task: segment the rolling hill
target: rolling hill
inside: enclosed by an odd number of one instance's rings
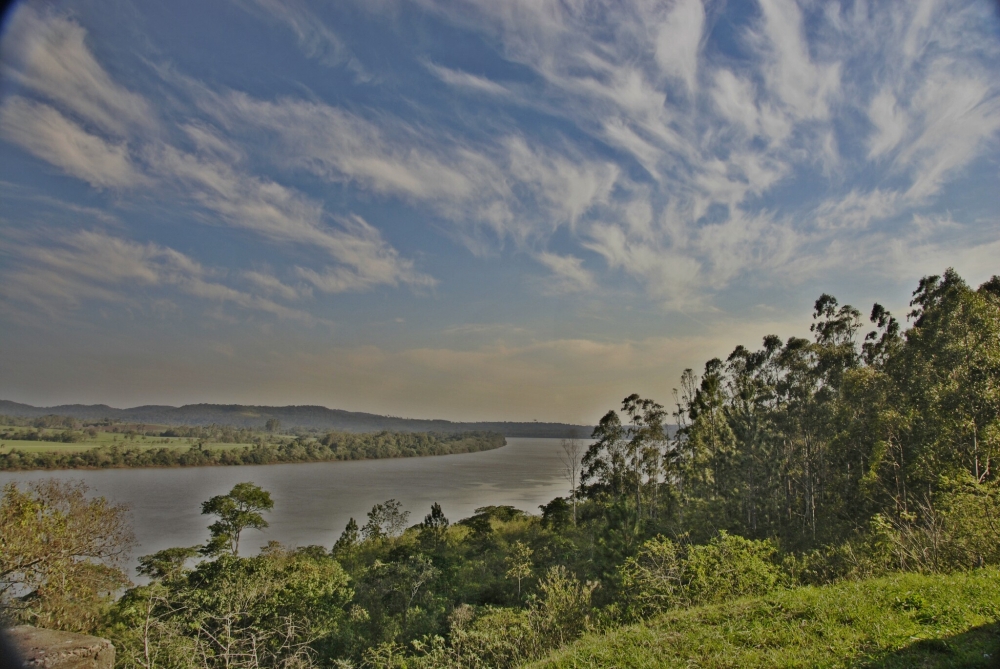
[[[474,431],[489,431],[501,433],[506,437],[589,437],[594,427],[561,423],[537,422],[456,422],[444,420],[410,419],[306,405],[281,407],[244,405],[194,404],[177,407],[156,405],[147,405],[121,409],[102,404],[92,405],[76,404],[40,407],[0,399],[0,415],[27,417],[31,418],[55,414],[85,420],[111,419],[127,422],[172,425],[229,425],[239,427],[263,427],[267,420],[273,418],[280,420],[283,427],[356,432],[369,432],[380,431],[452,433]]]

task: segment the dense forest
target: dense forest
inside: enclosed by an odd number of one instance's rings
[[[7,580],[11,615],[43,625],[93,631],[115,640],[119,667],[515,667],[538,658],[591,630],[610,630],[668,612],[820,584],[861,584],[850,592],[866,605],[858,621],[884,605],[900,616],[925,616],[931,601],[896,581],[863,581],[901,572],[971,574],[1000,563],[1000,494],[997,471],[1000,450],[1000,277],[972,289],[953,271],[921,280],[904,323],[876,303],[866,329],[860,311],[825,294],[815,302],[811,339],[766,337],[760,348],[737,347],[729,356],[683,374],[670,407],[632,394],[602,418],[588,446],[566,439],[568,493],[530,516],[512,507],[486,507],[453,524],[436,504],[414,525],[395,499],[376,505],[360,523],[352,519],[333,546],[284,547],[273,542],[255,556],[239,554],[240,534],[265,528],[271,496],[249,482],[202,504],[213,539],[203,546],[174,548],[141,558],[139,571],[149,582],[111,598],[124,581],[118,549],[130,540],[114,508],[73,488],[42,482],[31,488],[6,487],[1,518],[4,535],[33,522],[63,527],[72,515],[110,519],[93,530],[101,537],[89,560],[54,559],[50,571],[17,567],[30,562],[35,534],[11,540],[24,557],[7,550],[0,569]],[[758,627],[814,596],[746,607]],[[975,602],[978,581],[964,582],[962,600]],[[926,614],[935,628],[948,629],[946,613]],[[850,627],[851,613],[840,607],[837,620]],[[71,589],[55,588],[49,574],[57,574]],[[893,603],[877,596],[883,589],[896,594]],[[673,420],[681,427],[674,435],[665,428]]]
[[[134,440],[118,442],[75,452],[26,452],[16,447],[17,438],[39,438],[38,433],[25,432],[15,436],[11,450],[0,454],[0,470],[144,467],[178,467],[220,465],[254,465],[423,456],[478,452],[501,447],[507,442],[499,433],[458,433],[452,434],[383,432],[366,434],[344,433],[331,433],[319,438],[304,436],[288,439],[262,435],[249,429],[212,426],[171,428],[160,433],[166,437],[185,437],[199,440],[188,448],[159,446],[155,443],[137,444]],[[43,440],[70,442],[79,441],[74,431],[63,431],[50,436],[42,435]],[[202,440],[236,444],[252,442],[252,445],[224,448],[206,448]],[[124,436],[135,436],[130,432]]]

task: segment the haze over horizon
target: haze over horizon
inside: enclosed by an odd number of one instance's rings
[[[0,398],[30,404],[306,404],[388,415],[461,421],[556,421],[591,424],[632,391],[668,404],[681,372],[769,334],[807,336],[813,301],[825,291],[867,313],[877,300],[903,319],[918,278],[953,267],[973,286],[1000,271],[1000,15],[988,0],[897,2],[564,2],[553,0],[352,0],[320,6],[296,0],[146,1],[23,2],[8,16],[0,46]]]

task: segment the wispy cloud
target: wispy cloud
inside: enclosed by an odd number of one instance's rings
[[[248,175],[211,156],[188,154],[165,145],[149,157],[149,162],[161,177],[175,180],[187,194],[230,226],[247,229],[272,240],[322,249],[342,265],[321,275],[313,270],[302,268],[297,269],[300,276],[325,292],[367,289],[380,285],[432,286],[436,282],[433,278],[414,269],[412,261],[404,259],[384,241],[379,231],[358,216],[342,218],[335,225],[329,221],[322,204],[280,184]],[[336,277],[336,281],[320,281],[321,276]]]
[[[413,7],[460,30],[486,35],[487,47],[520,76],[496,80],[415,52],[419,73],[465,93],[462,104],[518,107],[509,115],[446,113],[442,101],[418,94],[395,104],[331,102],[320,95],[264,94],[209,84],[183,73],[162,79],[183,119],[173,127],[157,117],[146,99],[111,78],[88,47],[86,30],[64,15],[25,9],[17,14],[28,35],[11,41],[4,71],[39,100],[9,96],[0,113],[2,137],[97,188],[124,189],[140,183],[190,206],[195,220],[238,229],[291,248],[323,250],[320,264],[292,261],[284,274],[323,294],[398,285],[423,290],[438,282],[392,246],[371,218],[333,207],[318,191],[294,187],[307,177],[357,197],[406,206],[477,254],[488,255],[510,243],[537,261],[543,292],[593,293],[618,274],[638,281],[649,298],[670,308],[712,308],[714,296],[747,279],[762,283],[836,270],[819,258],[825,249],[875,244],[888,229],[934,209],[942,192],[987,150],[1000,132],[999,51],[983,27],[984,10],[958,0],[936,0],[900,5],[759,0],[718,35],[721,5],[682,0],[667,3],[535,0],[418,0]],[[324,21],[322,11],[297,1],[254,0],[240,7],[291,32],[304,56],[325,64],[360,68],[337,27]],[[298,288],[256,284],[288,300]],[[381,5],[365,15],[377,21]]]
[[[55,239],[13,240],[7,251],[11,258],[3,273],[5,299],[15,303],[26,303],[52,314],[66,308],[77,308],[92,300],[142,307],[143,298],[135,293],[135,288],[173,287],[185,294],[208,302],[233,305],[249,310],[269,313],[277,317],[313,323],[315,318],[303,311],[286,307],[269,299],[238,290],[212,279],[210,272],[193,259],[168,247],[151,244],[142,244],[96,231],[82,231]]]
[[[657,28],[655,39],[655,59],[662,71],[668,75],[680,78],[686,85],[689,91],[693,94],[698,84],[699,55],[706,18],[704,5],[701,0],[678,0],[666,13],[664,19]]]
[[[907,5],[866,3],[817,5],[786,0],[760,0],[724,54],[705,40],[713,20],[701,2],[680,1],[660,6],[629,2],[610,11],[604,3],[510,2],[423,0],[423,5],[447,21],[500,40],[505,58],[531,69],[547,86],[540,94],[581,131],[631,157],[643,170],[649,189],[620,188],[608,199],[609,209],[624,213],[639,200],[653,208],[652,224],[638,230],[623,213],[617,221],[604,210],[580,230],[579,244],[603,255],[610,269],[623,270],[641,280],[655,297],[673,304],[700,301],[750,273],[775,277],[804,271],[803,257],[845,233],[860,241],[872,232],[870,224],[930,205],[945,184],[993,143],[1000,127],[995,69],[999,61],[985,10],[968,3],[931,1]],[[802,180],[807,173],[816,182],[802,193],[812,200],[776,216],[762,201],[784,184]],[[844,121],[853,116],[869,119],[872,132],[859,144],[853,125]],[[870,175],[866,184],[848,176],[851,172]]]
[[[308,5],[300,0],[237,0],[233,4],[243,9],[280,23],[290,30],[295,36],[299,47],[305,56],[329,67],[344,65],[355,73],[359,80],[369,80],[371,76],[338,34],[324,23]]]
[[[128,146],[125,142],[112,143],[97,135],[91,134],[50,106],[29,101],[21,97],[13,96],[4,101],[0,109],[0,136],[33,154],[97,188],[122,188],[136,185],[145,181],[130,157]]]
[[[418,270],[382,238],[380,231],[359,217],[345,216],[335,219],[327,214],[323,204],[297,190],[251,172],[244,163],[245,149],[203,119],[188,119],[177,127],[195,150],[189,151],[168,140],[156,125],[148,101],[112,81],[86,45],[86,30],[61,15],[41,14],[25,6],[16,15],[25,33],[4,49],[14,54],[4,72],[65,110],[18,96],[9,96],[0,108],[0,136],[96,188],[124,188],[145,185],[142,195],[196,208],[195,220],[248,230],[271,241],[324,250],[329,260],[339,264],[322,266],[322,273],[302,267],[296,269],[300,276],[327,277],[326,282],[310,281],[326,291],[333,285],[329,277],[337,277],[337,291],[370,289],[380,285],[430,287],[436,280]],[[199,283],[194,278],[183,283],[189,293],[195,291],[238,303],[242,298],[236,293],[224,294],[225,286]],[[288,288],[273,283],[263,286],[264,275],[252,272],[247,276],[260,287],[289,297]],[[293,12],[297,7],[262,3],[274,11]],[[65,114],[77,117],[88,129]]]
[[[292,301],[300,299],[305,296],[311,295],[311,290],[307,287],[292,286],[282,282],[279,278],[268,272],[267,271],[242,271],[242,277],[267,294],[274,295],[288,301]]]
[[[429,71],[442,81],[450,85],[481,93],[500,96],[507,96],[512,93],[504,86],[484,77],[427,62],[426,66]]]
[[[124,138],[135,128],[148,129],[155,127],[157,118],[153,109],[145,99],[115,82],[98,62],[87,45],[85,29],[69,18],[52,12],[42,12],[23,2],[13,14],[11,22],[4,34],[2,75],[22,85],[104,131]]]
[[[332,255],[341,263],[340,267],[327,268],[322,274],[306,268],[297,268],[298,274],[321,291],[332,293],[367,289],[381,285],[395,286],[403,284],[416,288],[430,288],[438,283],[434,278],[415,270],[412,261],[400,258],[399,254],[383,240],[379,231],[359,216],[355,215],[341,220],[335,244],[330,248]]]
[[[295,99],[263,101],[235,91],[223,94],[201,90],[201,108],[223,124],[248,134],[263,131],[268,139],[269,159],[289,169],[305,170],[333,182],[349,182],[366,190],[426,205],[455,224],[459,236],[478,225],[490,230],[501,243],[508,237],[518,243],[546,237],[562,224],[572,225],[591,209],[607,202],[620,170],[608,161],[599,161],[571,149],[530,148],[524,138],[511,133],[485,145],[471,145],[448,137],[444,129],[429,130],[385,114],[375,114],[367,118],[331,105]]]
[[[582,259],[571,256],[563,256],[547,252],[539,254],[538,259],[542,264],[549,268],[553,276],[551,281],[545,288],[546,292],[557,294],[592,290],[596,285],[592,273],[583,267]]]

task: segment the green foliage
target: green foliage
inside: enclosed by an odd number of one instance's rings
[[[361,537],[367,541],[380,541],[398,536],[404,530],[410,512],[402,510],[402,504],[393,498],[383,503],[376,504],[367,514],[368,520],[361,530]]]
[[[231,668],[303,666],[312,662],[325,648],[338,645],[346,616],[344,609],[352,595],[347,576],[334,559],[272,547],[257,557],[243,558],[228,554],[199,564],[196,568],[128,591],[117,603],[104,633],[117,645],[119,667],[222,667]]]
[[[155,580],[172,580],[184,574],[186,562],[200,554],[199,546],[191,547],[177,547],[165,549],[150,555],[140,557],[138,561],[137,573]]]
[[[305,438],[263,440],[247,429],[233,431],[212,426],[208,428],[172,428],[164,432],[164,436],[194,438],[220,443],[254,443],[253,445],[230,448],[204,448],[201,441],[185,450],[174,447],[137,446],[115,443],[73,452],[30,452],[15,448],[6,453],[0,453],[0,470],[144,467],[159,467],[267,464],[299,462],[312,462],[422,456],[477,452],[502,447],[506,442],[502,435],[495,433],[465,433],[451,434],[382,432],[369,434],[352,434],[330,433],[321,439]],[[61,437],[57,441],[67,441]]]
[[[109,503],[104,497],[88,498],[86,485],[49,479],[21,486],[13,483],[5,485],[0,503],[0,602],[5,617],[40,626],[75,631],[89,631],[94,627],[116,591],[129,582],[121,567],[130,553],[134,540],[128,521],[126,507]]]
[[[824,668],[859,667],[890,669],[965,667],[993,667],[1000,651],[1000,626],[996,622],[1000,609],[1000,574],[994,569],[944,576],[898,575],[892,577],[814,588],[808,587],[779,591],[766,597],[669,612],[645,622],[600,633],[592,633],[531,667],[613,667],[628,668],[663,667],[746,668],[797,667]]]
[[[645,542],[636,556],[627,559],[621,568],[620,575],[626,602],[632,615],[645,615],[669,609],[730,600],[734,598],[765,594],[778,587],[784,579],[781,569],[774,561],[776,550],[771,542],[751,540],[721,532],[706,545],[680,544],[660,536]]]
[[[516,541],[511,548],[511,552],[504,560],[507,569],[505,573],[506,578],[516,580],[518,597],[521,595],[521,584],[522,580],[532,575],[532,558],[533,551],[530,547],[520,541]]]
[[[440,637],[427,637],[413,644],[419,655],[405,663],[374,665],[370,666],[444,667],[486,669],[503,669],[517,667],[577,637],[590,628],[591,596],[598,584],[591,582],[582,582],[561,566],[550,569],[539,585],[539,593],[524,610],[489,607],[479,612],[468,606],[458,607],[450,618],[450,638],[448,644]]]
[[[209,543],[202,549],[205,555],[216,555],[225,552],[238,555],[241,532],[247,528],[261,530],[269,526],[260,512],[272,510],[274,504],[268,492],[250,482],[237,483],[228,494],[213,497],[202,504],[202,514],[214,515],[219,519],[208,527],[212,535]]]

